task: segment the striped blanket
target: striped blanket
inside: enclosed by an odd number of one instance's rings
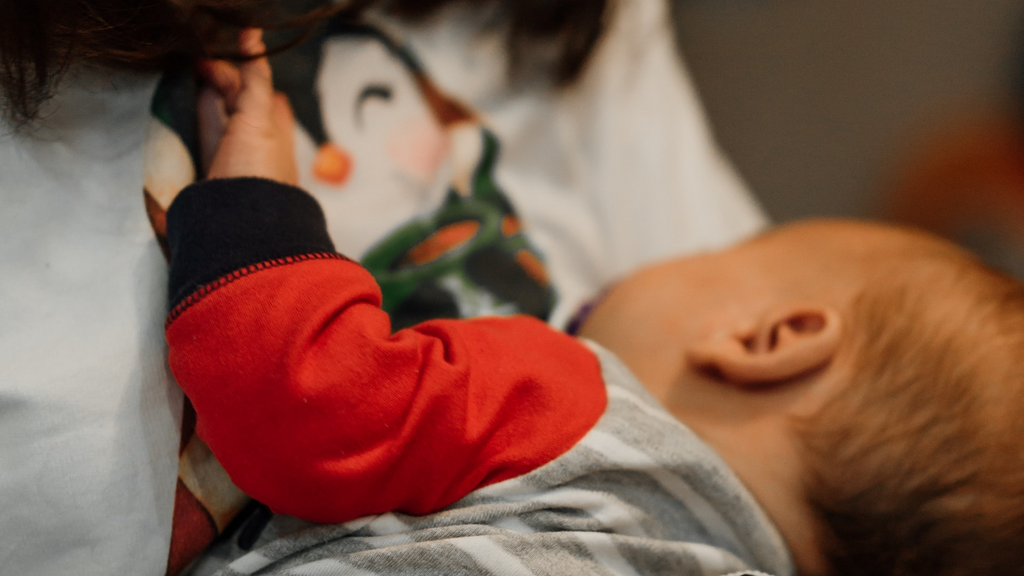
[[[282,516],[274,517],[252,552],[241,551],[235,541],[224,542],[193,567],[192,576],[218,575],[349,576],[455,574],[526,576],[585,574],[704,576],[769,574],[791,576],[795,570],[780,536],[740,482],[713,451],[659,405],[612,354],[592,344],[601,362],[609,397],[607,410],[593,430],[568,453],[531,473],[478,490],[439,513],[421,517],[392,513],[369,517],[338,525],[315,525]]]

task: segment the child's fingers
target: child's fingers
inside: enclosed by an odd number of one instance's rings
[[[266,51],[266,48],[262,38],[263,34],[262,30],[258,28],[246,28],[239,33],[239,49],[242,55],[250,57],[260,55]]]
[[[294,159],[294,130],[295,122],[294,115],[289,101],[282,93],[275,93],[273,101],[273,121],[275,125],[279,144],[278,154],[281,161],[281,171],[278,177],[283,182],[294,185],[298,185],[299,176],[297,166]]]
[[[248,113],[259,114],[265,112],[269,117],[273,112],[274,93],[271,70],[268,60],[265,56],[242,62],[239,66],[242,90],[239,99],[239,108],[246,108]],[[262,40],[262,31],[258,29],[246,29],[239,35],[239,48],[242,55],[249,57],[265,54],[266,48]]]
[[[222,138],[225,132],[228,119],[224,99],[215,88],[207,86],[202,88],[199,94],[197,105],[201,167],[203,174],[208,173]]]
[[[197,67],[203,79],[222,96],[227,110],[231,112],[235,109],[239,95],[242,89],[242,81],[239,69],[229,62],[217,60],[200,60]]]
[[[295,122],[294,114],[288,99],[283,93],[275,93],[273,107],[273,118],[276,126],[279,131],[290,138],[293,135]]]

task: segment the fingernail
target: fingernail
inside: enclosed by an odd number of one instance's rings
[[[248,56],[253,56],[265,51],[262,40],[262,30],[257,28],[246,28],[240,34],[240,47],[243,53]]]

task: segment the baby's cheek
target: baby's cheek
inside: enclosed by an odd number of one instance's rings
[[[400,123],[391,130],[387,138],[386,151],[397,169],[402,173],[427,186],[432,181],[450,153],[451,143],[448,133],[433,117],[423,116]]]

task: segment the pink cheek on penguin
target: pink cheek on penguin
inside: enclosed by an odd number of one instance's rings
[[[449,155],[451,148],[451,142],[447,130],[431,116],[423,116],[397,124],[388,135],[386,147],[388,156],[400,172],[424,186],[429,185],[436,177],[438,171]]]

